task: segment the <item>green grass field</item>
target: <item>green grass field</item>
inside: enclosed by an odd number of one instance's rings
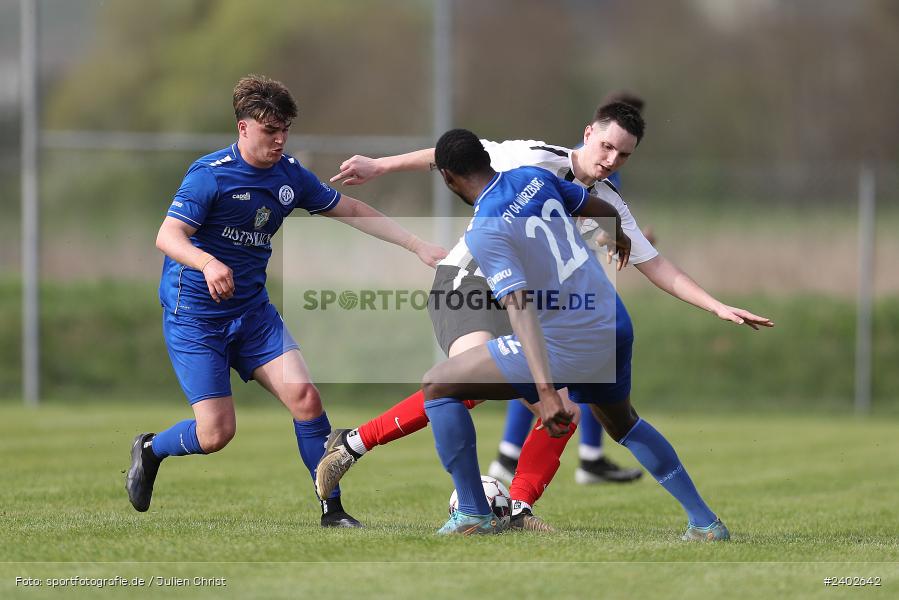
[[[186,406],[130,398],[119,404],[46,405],[38,410],[26,410],[11,400],[0,405],[0,516],[0,597],[140,597],[163,594],[167,597],[444,598],[496,595],[510,598],[587,597],[630,598],[691,597],[806,598],[866,593],[873,597],[896,597],[899,586],[899,439],[896,420],[824,416],[706,416],[648,411],[643,414],[671,439],[707,500],[729,525],[734,540],[714,546],[679,542],[686,521],[678,506],[655,482],[645,479],[630,485],[580,487],[572,482],[576,456],[569,448],[556,481],[538,505],[538,513],[560,530],[554,534],[510,533],[490,538],[442,539],[433,534],[445,519],[451,481],[438,462],[429,431],[373,451],[344,480],[345,505],[368,526],[362,531],[323,531],[318,525],[318,509],[307,473],[302,471],[288,414],[272,406],[238,406],[238,436],[226,450],[214,456],[170,459],[161,470],[151,511],[143,515],[133,512],[122,489],[130,442],[136,431],[160,429],[189,414]],[[502,426],[503,407],[498,404],[477,409],[482,469],[486,470]],[[153,588],[51,588],[45,578],[116,577],[153,579]],[[335,426],[357,425],[394,399],[381,397],[354,404],[333,402],[328,412]],[[865,591],[825,588],[824,577],[879,577],[882,585]],[[160,587],[154,577],[188,578],[190,587]],[[226,578],[227,587],[193,586],[193,577]],[[635,464],[627,451],[612,444],[608,451],[615,460]],[[16,577],[43,578],[42,587],[16,586]]]

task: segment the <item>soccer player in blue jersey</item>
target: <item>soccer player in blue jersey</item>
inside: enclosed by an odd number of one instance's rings
[[[233,101],[238,133],[237,143],[199,159],[191,165],[169,208],[157,238],[157,246],[165,255],[159,291],[163,312],[163,331],[171,362],[195,416],[157,433],[141,433],[134,439],[125,486],[134,509],[142,512],[148,510],[159,465],[166,457],[218,452],[235,436],[236,423],[229,371],[233,368],[245,382],[254,378],[289,409],[301,458],[312,476],[332,428],[298,347],[266,293],[266,269],[272,251],[271,240],[289,214],[298,208],[344,221],[359,230],[412,251],[430,267],[447,253],[441,248],[421,240],[365,203],[333,190],[284,151],[291,123],[297,114],[297,105],[284,84],[253,74],[239,80],[234,90]],[[362,524],[345,512],[337,489],[321,500],[323,527],[358,527]]]
[[[727,528],[702,499],[669,442],[633,409],[628,395],[609,394],[608,375],[629,380],[632,333],[629,317],[608,279],[575,232],[573,215],[616,218],[615,238],[621,266],[626,264],[631,247],[614,207],[539,167],[523,167],[499,173],[492,169],[490,157],[475,134],[465,130],[453,130],[443,135],[435,147],[435,162],[449,188],[474,208],[474,217],[464,237],[494,296],[506,307],[514,333],[470,349],[436,365],[423,378],[425,405],[441,462],[452,477],[459,497],[458,509],[438,532],[444,534],[497,533],[502,529],[483,496],[475,443],[475,429],[463,399],[510,399],[523,397],[535,406],[545,427],[552,436],[566,435],[573,417],[556,390],[567,386],[572,401],[587,403],[611,437],[624,446],[683,507],[690,521],[684,539],[729,539]]]

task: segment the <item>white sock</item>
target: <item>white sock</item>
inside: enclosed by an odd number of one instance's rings
[[[501,441],[499,445],[499,452],[504,455],[517,461],[520,457],[521,451],[521,447],[506,441]]]
[[[604,453],[602,447],[592,446],[581,444],[579,446],[579,459],[586,461],[594,461],[600,459]]]
[[[525,502],[518,500],[512,500],[512,515],[513,517],[521,513],[524,509],[532,510],[531,505]]]
[[[360,456],[364,455],[368,450],[365,446],[357,429],[352,429],[347,435],[346,442],[351,449]]]

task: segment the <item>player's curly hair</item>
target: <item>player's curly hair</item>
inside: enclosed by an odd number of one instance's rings
[[[638,109],[631,105],[624,102],[612,102],[598,107],[591,122],[600,124],[604,129],[610,122],[615,122],[623,129],[637,138],[638,145],[644,134],[645,126],[645,122]]]
[[[288,124],[297,116],[297,105],[286,86],[282,83],[260,75],[250,74],[240,79],[235,86],[233,94],[233,103],[236,120],[250,118],[260,122],[277,121]]]
[[[443,134],[438,141],[435,150],[435,163],[438,169],[445,169],[457,175],[463,176],[484,171],[490,169],[490,156],[484,148],[476,134],[466,129],[452,129]]]

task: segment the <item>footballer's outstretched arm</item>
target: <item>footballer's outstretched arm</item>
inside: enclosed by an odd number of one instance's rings
[[[436,263],[447,255],[447,251],[440,246],[422,240],[389,217],[361,201],[343,194],[340,201],[332,210],[320,213],[325,216],[336,219],[374,237],[400,246],[416,254],[422,262],[432,267],[436,267]]]
[[[218,303],[222,300],[226,300],[232,297],[235,289],[232,270],[212,255],[198,248],[190,241],[190,237],[196,232],[196,228],[174,217],[166,216],[159,230],[156,241],[157,248],[171,258],[179,263],[203,272],[210,295],[214,301]]]
[[[359,185],[367,182],[386,173],[404,171],[426,171],[435,169],[434,147],[408,153],[378,158],[372,158],[360,155],[355,155],[343,162],[340,166],[339,173],[330,179],[331,183],[341,183],[345,185]]]
[[[760,326],[772,328],[774,324],[770,319],[756,315],[744,309],[725,305],[712,296],[676,265],[659,254],[650,259],[635,263],[636,267],[657,287],[681,300],[710,312],[722,319],[739,324],[745,324],[754,329]],[[609,211],[615,211],[615,215],[620,216],[614,206],[603,200],[590,195],[584,205],[579,211],[580,216],[611,217]],[[614,241],[601,231],[596,241],[598,245],[609,245],[609,256],[610,261],[614,252],[611,247],[612,242],[620,246],[618,240],[623,236],[628,239],[622,230],[622,219],[618,218],[615,223],[619,230]],[[639,227],[625,206],[623,209],[628,216],[629,230],[638,235]],[[624,266],[620,258],[621,249],[618,248],[619,260],[618,271]]]
[[[664,291],[681,300],[710,312],[722,319],[739,324],[744,324],[756,330],[761,326],[766,327],[773,327],[775,323],[768,318],[756,315],[744,309],[725,305],[707,292],[686,273],[673,263],[662,256],[658,255],[650,260],[637,264],[636,268],[655,285]]]
[[[536,406],[544,426],[552,437],[559,437],[567,433],[569,426],[575,415],[567,410],[553,384],[545,339],[535,311],[529,299],[527,290],[515,290],[501,299],[507,311],[513,332],[517,335],[538,393],[539,401]]]

